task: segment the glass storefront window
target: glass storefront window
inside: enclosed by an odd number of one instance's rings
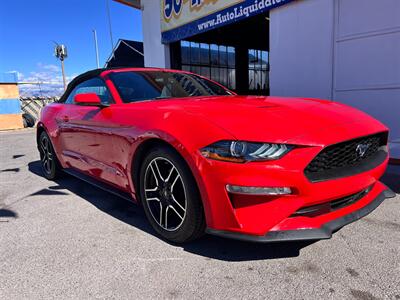
[[[200,43],[200,64],[204,64],[208,65],[209,64],[210,56],[209,45],[207,44],[202,43],[201,45]]]
[[[227,50],[225,46],[219,46],[219,53],[220,61],[220,65],[223,66],[227,65],[227,54],[226,50]]]
[[[181,41],[181,56],[182,70],[190,71],[211,79],[222,84],[231,89],[236,89],[235,57],[235,48],[222,45],[200,43],[185,41]]]
[[[249,90],[258,91],[265,91],[269,89],[269,52],[255,49],[248,50],[249,62]]]
[[[228,62],[228,66],[231,67],[235,67],[235,49],[233,47],[229,47],[227,48]]]
[[[200,45],[197,43],[191,43],[190,48],[190,62],[196,63],[196,64],[200,63]]]
[[[186,41],[182,41],[181,52],[181,54],[182,64],[186,64],[190,62],[190,46],[189,48],[190,43]]]
[[[219,63],[218,46],[214,44],[211,44],[210,46],[210,50],[211,64],[214,65],[218,65]]]

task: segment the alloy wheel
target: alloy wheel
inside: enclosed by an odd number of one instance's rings
[[[169,231],[174,231],[180,228],[184,221],[186,216],[187,203],[186,190],[182,177],[175,165],[168,159],[161,157],[156,157],[147,165],[145,172],[144,186],[145,190],[145,197],[146,203],[155,222],[163,229]]]
[[[40,153],[42,166],[43,169],[46,174],[51,174],[54,162],[52,149],[50,143],[49,139],[47,137],[43,137],[41,140],[40,145],[40,149],[41,149]]]

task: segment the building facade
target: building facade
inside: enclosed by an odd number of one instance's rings
[[[390,128],[390,149],[392,158],[400,159],[400,1],[396,0],[191,0],[125,0],[121,1],[142,10],[144,53],[145,66],[163,67],[190,70],[220,82],[239,93],[320,98],[341,102],[360,109],[380,120]]]
[[[24,127],[23,124],[22,114],[20,102],[19,88],[17,82],[16,74],[0,74],[0,130],[18,129]]]

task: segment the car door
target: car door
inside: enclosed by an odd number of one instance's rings
[[[63,115],[59,115],[60,140],[62,147],[62,153],[64,160],[69,166],[102,180],[124,187],[123,172],[117,164],[113,148],[114,146],[112,135],[115,125],[112,118],[114,105],[112,97],[103,79],[96,77],[78,84],[72,91],[65,102],[66,107],[63,111]],[[103,107],[93,106],[78,105],[74,103],[74,97],[79,94],[85,94],[88,93],[94,93],[98,95],[104,105]]]

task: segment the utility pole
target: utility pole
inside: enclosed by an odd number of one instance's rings
[[[111,17],[109,5],[109,0],[105,0],[106,2],[106,7],[108,18],[109,30],[110,38],[112,49],[113,51],[114,47],[112,31]]]
[[[95,29],[93,29],[94,39],[95,46],[96,58],[96,64],[98,69],[100,68],[99,63],[99,57],[98,48],[97,33]]]
[[[67,59],[67,49],[65,45],[62,45],[56,44],[55,51],[55,55],[61,62],[62,73],[63,79],[64,89],[65,91],[67,86],[66,83],[66,78],[65,74],[64,61],[66,57]]]
[[[66,85],[67,87],[66,82],[65,70],[64,63],[64,59],[62,59],[61,62],[62,72],[63,82],[64,90],[66,90]]]

